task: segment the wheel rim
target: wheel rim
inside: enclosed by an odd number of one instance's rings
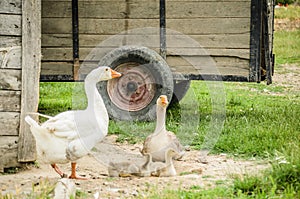
[[[112,103],[116,105],[120,109],[128,111],[138,111],[148,106],[153,99],[155,95],[156,91],[155,79],[153,75],[145,65],[142,65],[136,62],[128,62],[118,65],[115,69],[113,69],[123,74],[120,78],[109,80],[107,84],[107,91]]]

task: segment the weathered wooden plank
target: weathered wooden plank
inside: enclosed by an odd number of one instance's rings
[[[1,125],[0,132],[0,136],[6,136],[8,135],[13,136],[17,136],[19,133],[19,125],[20,113],[18,112],[0,112],[0,127]]]
[[[250,17],[250,2],[235,2],[234,4],[231,2],[212,2],[194,1],[182,3],[181,1],[176,1],[172,2],[166,2],[166,15],[167,19],[178,19],[197,18],[218,17],[216,18],[223,17]],[[147,3],[140,1],[136,1],[134,2],[130,2],[129,7],[130,11],[129,18],[159,18],[159,1],[155,2]]]
[[[78,12],[79,18],[92,18],[121,19],[125,17],[126,15],[126,5],[125,1],[113,3],[109,2],[111,1],[97,2],[91,1],[89,2],[79,2],[78,5]],[[72,17],[72,5],[70,1],[55,2],[48,1],[44,2],[43,1],[42,12],[42,18],[48,18],[55,17],[53,18],[62,17],[60,18]]]
[[[20,111],[21,99],[21,92],[19,91],[8,91],[0,90],[0,111],[5,112],[3,111],[14,112],[18,112]]]
[[[167,55],[184,55],[188,56],[195,55],[205,55],[207,54],[213,56],[221,56],[238,57],[246,59],[249,59],[249,49],[227,49],[223,48],[217,49],[205,49],[199,48],[201,49],[185,48],[168,48],[167,51]],[[72,49],[70,48],[44,48],[42,49],[43,55],[43,61],[72,61]],[[105,54],[115,48],[111,47],[107,47],[109,48],[81,48],[80,51],[81,57],[80,61],[87,60],[98,60],[102,58]],[[158,52],[159,49],[153,49]]]
[[[21,90],[21,70],[16,70],[0,69],[0,90]]]
[[[73,59],[72,55],[73,49],[71,48],[43,48],[42,51],[42,56],[43,54],[42,61],[67,61],[71,62]],[[84,55],[82,54],[82,50],[80,50],[81,59],[83,59],[84,58],[86,54]]]
[[[127,3],[123,1],[113,3],[104,1],[91,1],[87,2],[79,2],[79,18],[100,18],[121,19],[125,17],[125,16],[129,18],[155,19],[159,18],[159,1],[149,1],[146,3],[142,1],[130,1]],[[183,3],[179,1],[171,1],[166,4],[166,15],[167,19],[178,18],[221,17],[250,17],[250,1],[241,1],[233,3],[231,2],[220,2],[216,1],[214,2],[192,1]],[[43,3],[43,8],[42,17],[71,17],[71,3],[67,1],[55,2],[48,1]]]
[[[167,23],[167,28],[173,30],[186,34],[194,35],[197,34],[241,34],[250,32],[250,18],[201,18],[199,19],[169,19]],[[126,20],[129,23],[125,23],[125,18],[122,20],[110,19],[85,19],[80,19],[79,24],[80,27],[79,32],[81,34],[105,34],[109,35],[114,34],[118,34],[126,30],[130,30],[138,28],[155,27],[159,27],[159,23],[158,19],[130,19]],[[56,34],[62,34],[71,33],[71,18],[44,18],[42,26],[42,33],[45,34],[49,33]]]
[[[1,0],[0,3],[0,13],[3,14],[21,14],[21,0]]]
[[[167,62],[173,72],[184,74],[206,74],[237,75],[248,75],[249,71],[249,61],[241,59],[224,57],[196,56],[189,57],[183,56],[184,57],[176,56],[167,56]]]
[[[48,34],[44,33],[46,34],[42,34],[41,43],[42,47],[72,47],[73,43],[72,42],[72,34]],[[85,41],[83,41],[83,35],[79,35],[79,37],[80,45],[84,45],[87,43],[93,43],[92,39],[85,39]],[[99,41],[103,41],[103,39],[104,39],[102,35],[93,35],[97,38],[94,39],[95,42],[97,39],[102,39]],[[94,45],[98,43],[99,42],[95,43],[94,41]]]
[[[175,1],[184,2],[190,1],[197,2],[201,1],[208,2],[216,2],[214,1],[221,2],[233,2],[231,3],[236,2],[249,2],[252,0],[166,0],[169,2]],[[145,1],[147,0],[143,0],[141,1]]]
[[[72,67],[73,65],[69,62],[42,62],[42,66],[41,75],[72,75]],[[94,62],[82,62],[80,63],[79,74],[80,75],[89,73],[92,69],[96,68],[97,66],[98,61]]]
[[[124,2],[124,0],[78,0],[78,2],[88,2],[92,1],[95,2],[99,1],[106,2],[115,2],[113,3],[118,2]],[[52,2],[64,2],[68,0],[42,0],[42,3],[49,2],[49,1]]]
[[[165,0],[168,2],[197,2],[201,1],[208,2],[233,2],[231,3],[238,2],[249,2],[252,0]],[[120,2],[124,2],[124,0],[78,0],[78,2],[92,2],[90,1],[97,2],[115,2],[113,3]],[[42,0],[43,4],[45,2],[50,2],[48,1],[55,2],[63,2],[68,0]],[[146,2],[153,1],[157,1],[155,0],[130,0],[130,2],[134,2],[141,1]]]
[[[33,112],[37,111],[38,106],[39,94],[39,82],[41,59],[41,0],[32,0],[30,1],[23,1],[22,8],[22,65],[22,92],[21,105],[20,128],[19,134],[18,157],[18,161],[23,162],[34,161],[36,158],[36,150],[35,141],[30,131],[29,127],[24,120],[25,115],[29,112]]]
[[[1,48],[6,48],[16,46],[21,46],[21,37],[19,36],[1,36],[0,34],[0,44]]]
[[[245,59],[242,59],[234,57],[227,57],[205,56],[167,56],[167,62],[173,72],[178,72],[184,74],[197,74],[201,72],[205,74],[221,73],[223,75],[238,75],[247,76],[249,72],[249,60]],[[42,70],[41,75],[56,75],[61,74],[68,75],[72,75],[72,64],[65,62],[51,63],[53,62],[43,62],[42,65]],[[96,67],[98,62],[85,62],[80,64],[80,74],[86,74],[94,68]]]
[[[42,62],[41,73],[41,75],[57,75],[61,74],[68,75],[73,75],[72,68],[73,68],[73,64],[70,62]]]
[[[215,75],[228,76],[226,75],[235,76],[241,76],[248,77],[249,75],[249,70],[237,67],[227,66],[218,66],[218,64],[216,68],[211,68],[204,66],[202,67],[198,70],[193,67],[189,66],[184,66],[176,65],[176,67],[173,67],[174,73],[175,74],[178,76],[178,74],[183,75]]]
[[[207,35],[167,35],[167,47],[178,47],[197,46],[201,46],[205,48],[249,48],[250,42],[250,33],[245,33],[243,34],[223,34],[219,35],[215,34]],[[120,44],[124,43],[124,39],[125,37],[128,44],[136,45],[138,44],[149,47],[159,47],[159,35],[126,35],[128,36],[121,35],[115,36],[107,35],[87,35],[83,34],[79,35],[80,47],[93,47],[111,43],[110,47],[111,46],[120,46]],[[42,47],[72,47],[72,36],[68,34],[43,34],[42,39]]]
[[[206,18],[204,19],[178,19],[168,20],[167,24],[167,28],[180,32],[184,34],[235,34],[246,33],[250,32],[250,28],[249,27],[250,23],[250,19],[248,18]],[[129,29],[137,28],[136,27],[136,25],[133,25],[129,24]],[[141,21],[141,25],[144,25],[145,21]]]
[[[236,57],[244,59],[249,59],[249,49],[226,49],[218,48],[219,49],[211,48],[213,49],[207,48],[168,48],[167,53],[167,55],[173,55],[192,56],[201,56],[205,55],[216,56],[221,56]]]
[[[16,36],[20,36],[21,34],[21,15],[14,15],[0,14],[0,35]]]
[[[223,34],[217,35],[219,34],[201,35],[168,35],[167,38],[167,47],[173,47],[171,48],[180,47],[201,46],[201,47],[206,48],[249,48],[249,41],[250,35],[249,33],[246,33],[242,34]]]
[[[0,48],[0,68],[11,69],[20,69],[21,67],[21,46],[14,46],[12,47]]]
[[[79,33],[82,34],[86,33],[97,34],[116,34],[125,30],[125,22],[124,20],[116,19],[85,19],[87,18],[79,20],[79,28],[80,26]],[[43,18],[42,29],[42,33],[53,33],[57,34],[66,33],[72,33],[71,18]]]
[[[18,162],[18,157],[17,159],[18,153],[18,136],[0,136],[0,157],[1,155],[0,162],[0,171],[3,171],[4,168],[7,168],[20,166],[20,164]]]

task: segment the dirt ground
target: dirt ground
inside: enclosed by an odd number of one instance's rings
[[[246,174],[254,174],[268,167],[267,162],[257,161],[247,161],[237,160],[230,158],[225,154],[203,156],[197,151],[191,150],[186,152],[184,158],[180,161],[175,161],[175,167],[178,175],[174,177],[137,177],[115,178],[108,177],[107,167],[108,161],[117,161],[128,160],[137,162],[144,161],[138,149],[141,145],[134,145],[115,143],[116,136],[107,136],[105,140],[94,148],[93,153],[79,160],[77,170],[79,175],[88,178],[88,180],[75,180],[76,188],[88,194],[89,198],[93,198],[93,194],[99,192],[99,198],[129,198],[141,194],[146,196],[150,189],[158,188],[158,190],[167,189],[187,189],[194,186],[210,188],[222,184],[230,184],[234,176],[240,176]],[[53,184],[60,178],[48,164],[40,163],[39,168],[31,166],[15,174],[4,175],[0,176],[0,187],[3,194],[11,192],[16,194],[32,192],[32,186],[41,184],[41,181],[49,180]],[[70,164],[59,165],[65,173],[70,172]]]

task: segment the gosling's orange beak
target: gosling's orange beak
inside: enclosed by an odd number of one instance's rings
[[[164,105],[168,105],[168,101],[166,97],[165,96],[161,96],[160,99],[161,99],[161,103]]]
[[[121,76],[122,74],[112,69],[111,70],[111,74],[112,78],[116,78]]]

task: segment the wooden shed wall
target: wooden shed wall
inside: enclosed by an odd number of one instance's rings
[[[38,103],[38,99],[41,56],[41,0],[1,0],[0,3],[0,158],[0,173],[5,168],[19,166],[21,162],[25,162],[34,161],[36,157],[35,141],[28,127],[24,121],[24,116],[30,112],[37,111]]]
[[[0,3],[0,156],[1,154],[0,163],[0,170],[6,167],[11,167],[19,165],[17,158],[18,152],[18,146],[19,124],[21,108],[21,19],[22,15],[21,8],[21,0],[2,0]]]
[[[177,31],[192,38],[207,50],[208,54],[213,57],[221,74],[226,75],[242,75],[247,77],[249,73],[250,24],[251,0],[224,0],[220,1],[214,0],[166,0],[166,6],[167,28],[173,30]],[[111,1],[99,0],[79,0],[79,29],[80,59],[82,62],[95,46],[110,37],[125,31],[129,31],[136,28],[155,27],[159,28],[159,0],[115,0]],[[71,0],[42,0],[42,74],[65,74],[72,75],[72,21],[71,17],[72,13]],[[184,47],[184,43],[169,47],[167,42],[167,61],[173,70],[185,73],[189,73],[186,62],[176,55],[172,54],[173,49],[181,49],[182,55],[197,57],[196,53]],[[149,39],[149,46],[151,46],[151,39]],[[156,50],[157,44],[153,44]]]

